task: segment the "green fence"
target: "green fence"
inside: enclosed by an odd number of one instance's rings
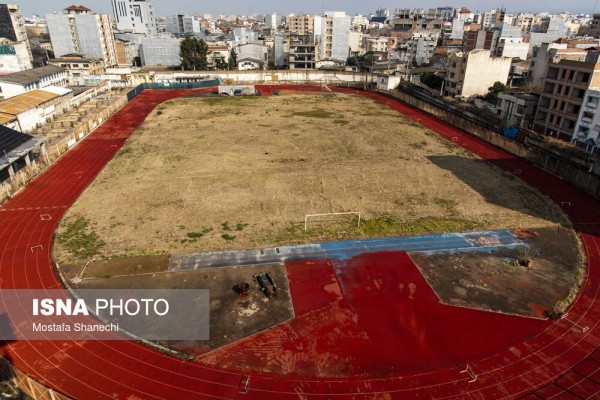
[[[128,101],[132,100],[143,91],[148,89],[153,90],[169,90],[192,89],[203,88],[217,86],[221,83],[219,79],[215,79],[213,80],[209,80],[194,82],[176,82],[154,83],[144,83],[139,85],[130,91],[127,95]]]

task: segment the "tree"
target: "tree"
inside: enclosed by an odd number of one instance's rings
[[[483,101],[484,100],[489,103],[496,105],[498,101],[498,94],[502,92],[504,92],[509,89],[506,85],[499,81],[496,81],[492,86],[488,88],[488,92],[487,94],[483,96]]]
[[[357,57],[355,56],[350,56],[347,58],[346,65],[348,66],[352,66],[359,67],[359,61]]]
[[[420,82],[433,89],[440,90],[444,79],[433,72],[425,72],[421,74],[420,78]]]
[[[228,66],[229,70],[233,70],[237,69],[237,54],[234,48],[232,48],[230,52],[229,58],[228,61]]]
[[[191,36],[186,36],[184,40],[181,42],[180,49],[181,65],[184,70],[205,70],[207,67],[207,59],[208,47],[204,40],[199,40],[195,37]]]
[[[376,60],[378,59],[377,55],[372,51],[367,51],[363,57],[362,63],[364,72],[365,71],[367,71],[369,66],[372,69]]]
[[[228,63],[221,57],[216,57],[215,60],[215,68],[218,70],[224,70],[228,69]]]

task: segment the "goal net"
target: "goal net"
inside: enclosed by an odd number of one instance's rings
[[[361,222],[361,216],[360,212],[343,212],[339,213],[309,214],[305,215],[305,222],[304,231],[311,229],[332,227],[335,226],[355,226],[359,227]]]

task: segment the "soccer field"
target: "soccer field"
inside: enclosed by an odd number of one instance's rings
[[[158,106],[68,212],[59,228],[55,248],[55,258],[61,262],[80,262],[96,255],[111,257],[241,248],[262,248],[267,246],[352,238],[519,227],[541,227],[565,222],[560,210],[537,192],[516,179],[437,136],[383,105],[361,96],[328,93],[323,95],[298,95],[263,97],[194,97],[172,100]],[[304,231],[305,214],[360,212],[363,220],[359,228],[352,216],[313,221]]]

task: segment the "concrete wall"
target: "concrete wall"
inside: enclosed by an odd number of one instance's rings
[[[76,24],[80,47],[80,51],[88,58],[98,58],[103,59],[105,58],[99,30],[99,21],[97,15],[89,14],[75,15],[75,22]]]
[[[0,83],[0,89],[1,93],[0,94],[2,98],[3,99],[7,99],[26,92],[24,86],[16,84],[8,83]]]
[[[69,27],[68,17],[64,14],[47,14],[46,17],[49,32],[55,57],[60,57],[66,54],[76,53],[80,51],[77,44],[73,39]]]
[[[514,58],[518,58],[522,60],[526,60],[528,55],[529,45],[528,43],[524,43],[521,41],[513,41],[509,39],[503,39],[499,45],[499,56],[503,57]]]
[[[488,88],[498,81],[506,84],[510,70],[511,64],[511,59],[507,58],[491,58],[489,50],[476,50],[469,53],[466,65],[465,73],[461,95],[466,98],[476,95],[483,95],[488,92]]]
[[[177,66],[181,65],[181,60],[179,55],[180,51],[180,43],[182,39],[142,39],[139,51],[142,65],[150,65]]]
[[[377,76],[369,73],[357,73],[337,71],[303,70],[279,70],[275,71],[263,70],[256,70],[254,71],[213,71],[201,73],[194,73],[193,71],[183,72],[156,72],[154,79],[155,82],[170,82],[181,81],[185,82],[189,79],[191,81],[206,78],[210,73],[210,77],[215,77],[223,80],[227,79],[237,83],[291,83],[338,84],[352,83],[357,84],[371,82],[376,82]]]
[[[24,41],[12,44],[0,45],[0,72],[17,72],[33,68],[31,61],[29,57],[29,51]]]

